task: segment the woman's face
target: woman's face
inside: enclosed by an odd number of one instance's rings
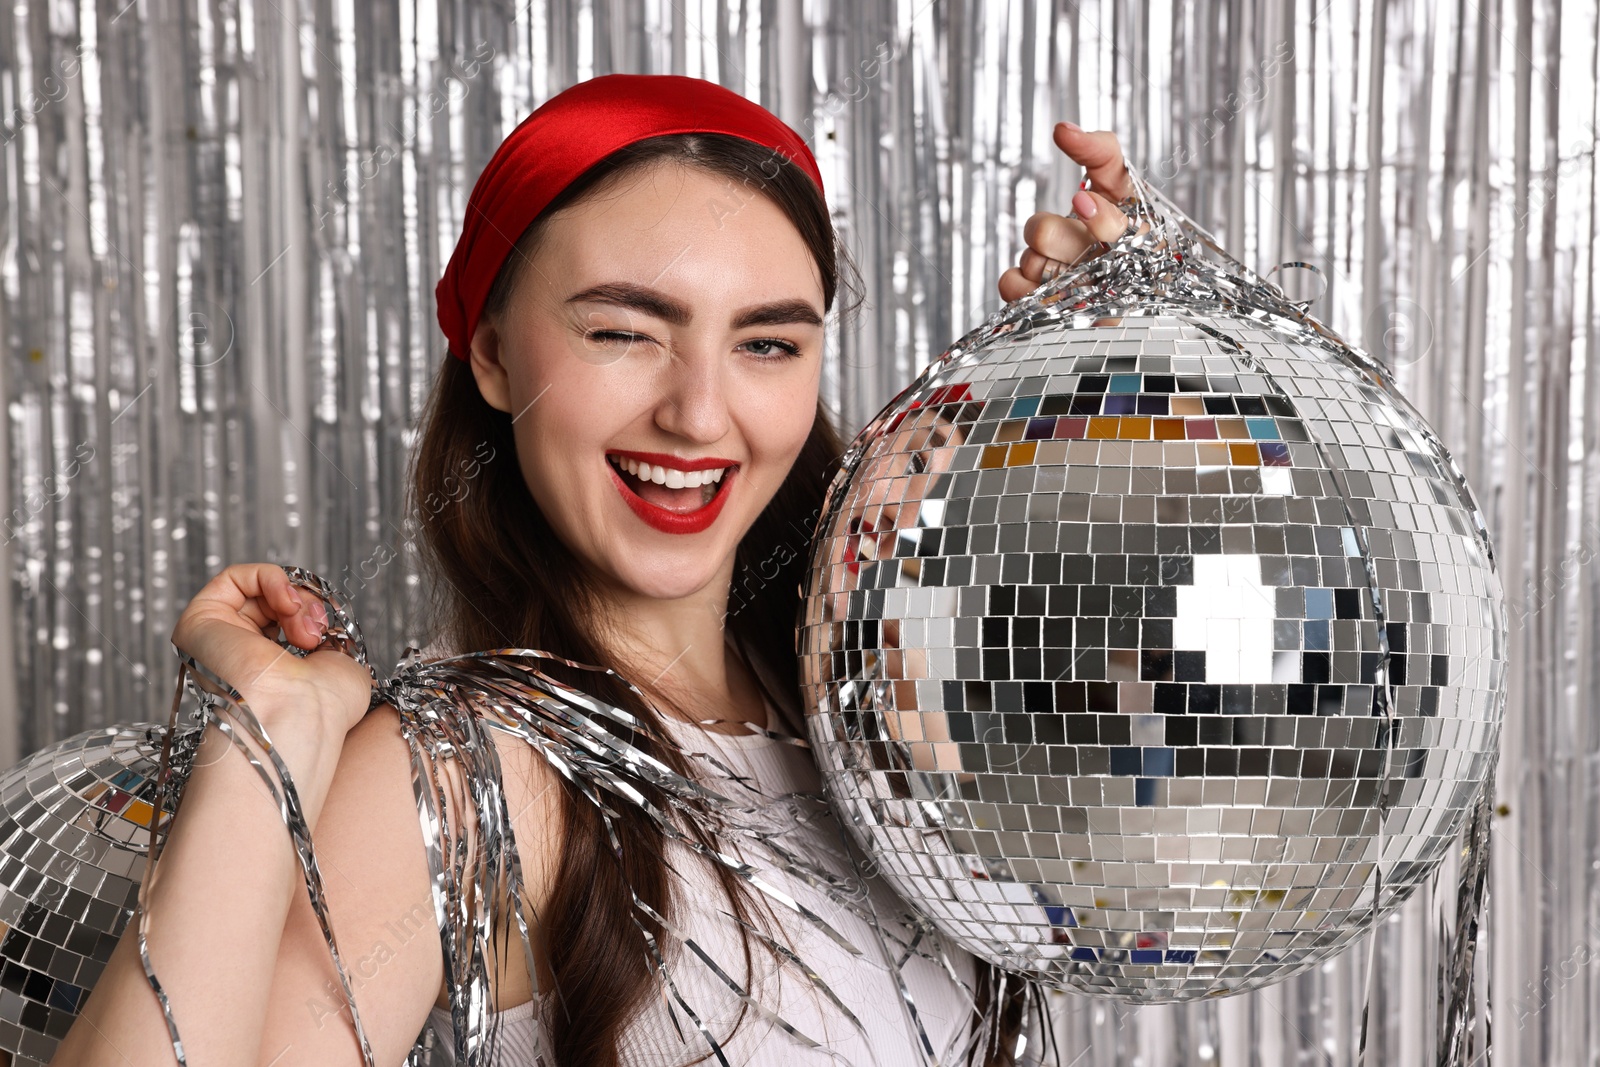
[[[554,530],[596,576],[626,596],[671,600],[690,596],[719,581],[725,593],[739,541],[777,490],[808,436],[816,413],[823,340],[823,289],[820,273],[805,242],[780,208],[748,186],[698,169],[659,162],[606,185],[550,218],[534,260],[524,265],[518,288],[498,323],[481,323],[472,342],[472,367],[488,403],[512,415],[518,456],[527,486]]]

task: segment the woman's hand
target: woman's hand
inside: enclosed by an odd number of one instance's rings
[[[237,689],[271,733],[267,719],[303,714],[321,719],[317,725],[331,737],[342,738],[367,712],[373,680],[369,672],[344,652],[330,647],[301,658],[288,652],[273,639],[281,631],[299,648],[314,649],[320,644],[326,625],[326,607],[317,596],[295,589],[283,568],[275,564],[233,564],[214,577],[190,602],[175,625],[171,639],[176,646]],[[214,685],[198,675],[192,675],[202,688],[221,695]]]
[[[1024,296],[1040,285],[1048,268],[1053,275],[1101,252],[1100,242],[1113,242],[1125,233],[1128,218],[1114,205],[1132,192],[1118,137],[1109,131],[1086,131],[1066,122],[1058,123],[1052,133],[1057,147],[1085,168],[1091,189],[1077,191],[1070,203],[1076,217],[1066,217],[1048,212],[1037,212],[1026,221],[1022,235],[1028,247],[1023,251],[1018,266],[1007,269],[997,283],[1002,300],[1009,302]]]

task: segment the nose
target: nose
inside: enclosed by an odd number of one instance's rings
[[[692,442],[708,444],[721,440],[730,428],[730,417],[722,363],[712,352],[679,350],[661,371],[658,379],[660,394],[655,413],[655,423],[666,432]]]

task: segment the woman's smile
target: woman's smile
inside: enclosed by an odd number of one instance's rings
[[[642,521],[662,532],[678,534],[699,533],[709,528],[719,515],[736,479],[738,464],[731,460],[714,457],[691,460],[653,452],[614,451],[606,454],[608,471],[623,500]]]

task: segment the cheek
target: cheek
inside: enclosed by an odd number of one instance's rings
[[[763,473],[762,481],[774,493],[795,463],[809,436],[815,420],[815,409],[814,405],[803,413],[788,411],[779,412],[761,423],[753,432],[758,435],[750,439],[752,453]]]
[[[581,481],[576,475],[586,441],[584,420],[573,410],[554,404],[542,411],[544,399],[520,416],[513,428],[524,481],[535,501],[550,521],[560,527],[562,513],[570,510],[576,487]]]
[[[818,397],[817,382],[813,379],[803,379],[776,386],[769,386],[749,396],[743,416],[752,452],[766,459],[788,465],[797,457],[809,435],[816,418]]]
[[[551,494],[551,489],[560,484],[560,480],[552,477],[548,465],[550,457],[537,438],[529,429],[519,425],[516,429],[517,453],[523,481],[534,501],[547,518],[554,521],[559,510]]]
[[[618,433],[619,425],[636,416],[637,396],[626,376],[617,368],[591,366],[556,353],[544,353],[517,408],[513,428],[524,476],[539,503],[573,496],[582,480],[574,476],[582,470],[593,468],[610,437]]]

